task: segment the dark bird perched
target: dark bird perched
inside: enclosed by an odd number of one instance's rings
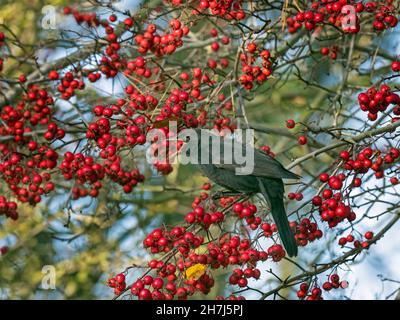
[[[283,201],[284,191],[284,185],[282,179],[298,179],[299,176],[287,170],[276,160],[268,155],[249,146],[228,138],[219,137],[215,139],[216,135],[207,130],[200,131],[204,134],[200,136],[200,132],[197,128],[196,132],[199,138],[197,142],[198,154],[198,165],[202,172],[210,179],[219,185],[229,190],[246,194],[261,193],[269,205],[273,219],[277,226],[281,240],[289,256],[296,256],[298,251],[296,241],[290,228]],[[244,156],[246,152],[253,155],[254,159],[252,173],[244,175],[238,175],[236,169],[245,166],[235,160],[234,150],[240,150]],[[224,145],[228,143],[232,144],[232,161],[224,161]],[[204,159],[208,159],[208,163],[204,163]],[[210,140],[214,136],[214,141]],[[217,148],[214,143],[218,144]]]

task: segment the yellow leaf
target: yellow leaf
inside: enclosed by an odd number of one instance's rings
[[[205,272],[207,268],[207,266],[203,264],[195,264],[187,269],[186,272],[186,278],[190,280],[198,280]]]

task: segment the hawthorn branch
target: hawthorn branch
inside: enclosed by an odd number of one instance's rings
[[[286,167],[288,170],[308,160],[326,152],[349,144],[354,144],[368,138],[371,138],[378,135],[395,131],[400,125],[400,121],[391,124],[374,130],[364,132],[360,134],[345,139],[347,140],[334,143],[316,150],[303,156],[304,157],[299,158]]]
[[[281,290],[292,286],[303,280],[324,272],[332,268],[333,267],[347,262],[349,258],[355,257],[364,250],[359,248],[354,248],[346,253],[340,257],[331,261],[331,262],[323,264],[323,265],[312,270],[304,272],[296,276],[287,278],[282,284],[275,288],[269,291],[264,293],[260,298],[260,300],[265,300],[269,296],[277,293]],[[397,223],[400,218],[400,212],[397,212],[393,218],[379,231],[369,243],[374,244],[378,241]]]

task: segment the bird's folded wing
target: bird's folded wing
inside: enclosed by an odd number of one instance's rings
[[[216,163],[215,166],[218,168],[222,168],[227,170],[234,171],[238,168],[248,166],[252,166],[251,175],[262,177],[276,178],[297,179],[301,177],[285,169],[278,161],[266,154],[262,152],[251,147],[242,145],[242,154],[240,158],[233,156],[229,164],[224,162],[224,158],[221,154],[220,163]],[[240,163],[238,163],[237,159],[241,159]],[[254,161],[252,161],[250,157],[253,157]]]

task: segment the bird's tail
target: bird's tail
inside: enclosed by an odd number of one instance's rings
[[[282,180],[278,179],[259,179],[260,188],[261,192],[268,203],[269,203],[273,219],[276,225],[282,242],[287,252],[290,257],[297,256],[298,250],[295,238],[293,233],[291,230],[284,206],[283,200],[283,196],[284,188]]]

